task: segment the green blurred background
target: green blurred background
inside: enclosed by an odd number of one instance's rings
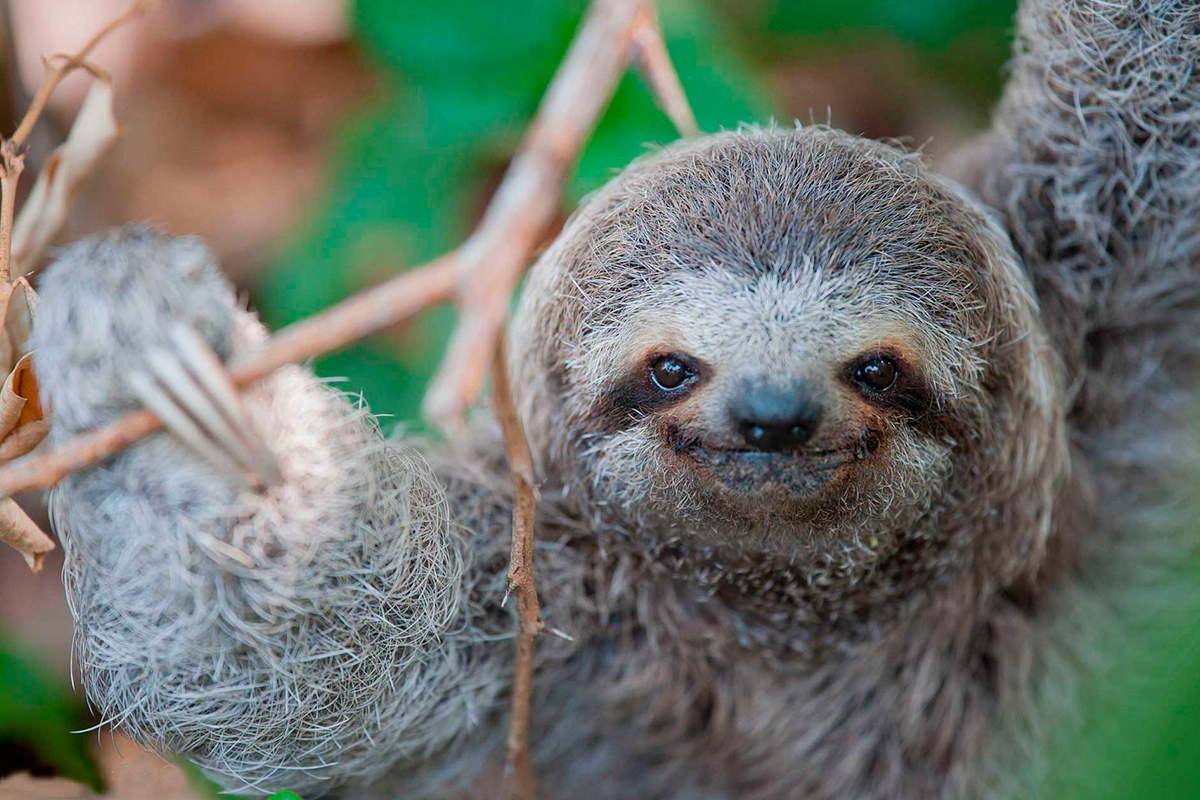
[[[409,2],[402,0],[329,1],[341,10],[343,27],[325,38],[282,42],[229,16],[187,35],[155,40],[156,61],[126,87],[126,140],[81,199],[71,234],[148,215],[178,230],[203,232],[271,328],[284,326],[461,242],[480,215],[578,24],[586,3],[575,0]],[[864,136],[900,138],[937,158],[983,127],[1000,89],[1011,40],[1012,0],[661,0],[661,24],[684,86],[705,132],[772,120],[827,121]],[[1096,650],[1125,654],[1083,688],[1082,716],[1055,738],[1048,775],[1035,777],[1041,798],[1200,797],[1200,626],[1194,625],[1200,571],[1189,565],[1163,579],[1159,606],[1127,622],[1116,635],[1097,636]],[[169,796],[139,793],[139,768],[94,745],[106,739],[69,734],[93,722],[65,681],[69,624],[55,575],[27,576],[14,553],[0,555],[0,682],[0,755],[0,770],[34,764],[98,787],[107,779],[116,797]],[[375,411],[416,429],[419,401],[453,322],[452,311],[439,309],[407,327],[322,358],[314,368],[366,397]],[[563,215],[629,160],[675,135],[636,75],[625,77],[562,198]],[[162,778],[170,790],[200,798],[210,791],[195,774]],[[68,104],[44,127],[42,153],[58,138],[71,110]],[[0,798],[36,790],[0,782]],[[21,92],[9,90],[9,118],[22,104]],[[15,10],[9,20],[19,45],[23,22]],[[168,175],[163,189],[146,175]]]
[[[448,250],[465,237],[520,137],[569,42],[586,4],[577,0],[528,0],[518,3],[484,3],[468,0],[423,4],[363,0],[354,6],[353,23],[366,56],[384,75],[381,99],[347,123],[334,156],[335,175],[328,193],[254,289],[254,300],[270,324],[277,327],[304,317],[378,280],[398,263],[418,263]],[[908,98],[932,91],[939,99],[919,98],[920,106],[949,105],[960,115],[955,125],[981,125],[999,88],[1014,4],[1008,0],[797,2],[714,2],[669,0],[660,4],[661,23],[668,47],[703,130],[713,131],[747,122],[831,119],[870,136],[909,136]],[[436,364],[453,318],[449,311],[432,314],[400,335],[366,343],[320,360],[318,371],[346,378],[348,388],[361,389],[377,411],[413,419],[426,381]],[[564,199],[564,211],[648,147],[676,136],[637,75],[626,76],[582,157]],[[814,109],[789,92],[788,71],[807,71],[806,79],[837,84],[839,66],[857,56],[855,108],[843,116],[835,99]]]

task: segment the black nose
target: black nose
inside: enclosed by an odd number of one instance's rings
[[[758,386],[749,386],[731,408],[731,415],[738,431],[747,444],[758,450],[770,452],[786,452],[800,448],[810,439],[820,422],[823,407],[802,381],[785,388]]]

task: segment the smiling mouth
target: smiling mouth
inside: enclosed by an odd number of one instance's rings
[[[851,451],[841,448],[831,450],[779,453],[738,449],[712,449],[694,445],[681,453],[728,490],[748,498],[761,496],[765,493],[781,492],[798,500],[814,500],[822,496],[823,489],[837,483],[843,469],[855,461]]]
[[[728,466],[745,470],[760,470],[770,473],[776,473],[783,470],[800,470],[806,472],[822,472],[836,469],[854,461],[854,443],[827,449],[813,450],[798,450],[790,452],[774,452],[735,447],[709,447],[699,438],[687,436],[677,429],[672,428],[667,431],[667,439],[677,454],[716,467]]]
[[[757,466],[772,471],[776,469],[801,467],[804,471],[823,471],[835,469],[853,461],[843,448],[814,451],[776,452],[730,448],[707,448],[700,446],[688,450],[690,454],[714,466],[739,464],[749,467]]]

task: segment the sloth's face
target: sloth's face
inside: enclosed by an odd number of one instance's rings
[[[1044,345],[1031,295],[1007,238],[959,190],[929,175],[917,161],[885,145],[822,128],[729,133],[679,145],[633,165],[581,209],[534,270],[515,326],[514,360],[525,425],[540,459],[569,485],[589,484],[588,501],[602,509],[620,509],[634,527],[684,532],[710,541],[795,554],[803,546],[820,559],[911,542],[972,478],[995,468],[972,455],[1009,448],[1028,461],[1035,448],[1010,432],[1019,425],[1055,413]]]
[[[608,324],[592,328],[571,367],[576,374],[587,373],[598,390],[592,408],[594,431],[587,451],[596,479],[613,498],[694,528],[699,522],[719,529],[733,524],[768,536],[786,532],[886,528],[922,509],[946,473],[947,457],[959,434],[953,415],[956,402],[983,371],[972,355],[974,344],[943,322],[972,301],[953,280],[918,290],[903,280],[903,272],[882,264],[827,270],[802,257],[783,270],[680,269],[647,286]]]

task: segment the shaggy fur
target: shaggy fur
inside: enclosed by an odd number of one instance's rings
[[[542,481],[537,569],[548,622],[574,638],[542,642],[535,672],[533,758],[546,797],[717,799],[962,797],[1006,790],[997,775],[1036,749],[1076,654],[1081,614],[1119,598],[1128,531],[1143,525],[1186,453],[1178,427],[1200,363],[1200,95],[1200,16],[1191,2],[1032,0],[1021,9],[1018,57],[992,132],[948,165],[955,184],[898,149],[821,127],[743,130],[675,145],[638,161],[582,207],[534,269],[512,333],[513,380]],[[263,494],[241,494],[164,434],[62,482],[51,495],[57,530],[64,541],[82,679],[97,710],[148,745],[181,752],[233,789],[372,798],[495,797],[503,749],[513,621],[501,605],[511,502],[502,444],[488,422],[422,457],[391,442],[304,370],[293,367],[261,383],[247,402],[284,468],[285,483]],[[224,358],[253,346],[263,335],[195,245],[132,230],[76,244],[44,277],[35,362],[61,438],[131,407],[120,377],[183,313]],[[822,411],[812,439],[785,453],[753,452],[737,437],[729,409],[748,391],[802,386]],[[900,364],[897,384],[874,394],[853,383],[855,364],[880,353]],[[648,367],[665,354],[688,359],[695,376],[678,392],[655,390]]]

